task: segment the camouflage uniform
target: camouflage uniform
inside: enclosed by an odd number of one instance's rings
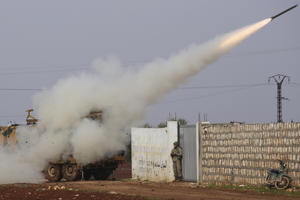
[[[181,163],[183,151],[181,147],[179,146],[178,142],[174,142],[174,147],[171,152],[171,156],[173,161],[173,165],[174,175],[176,180],[181,180],[182,178],[182,172]]]

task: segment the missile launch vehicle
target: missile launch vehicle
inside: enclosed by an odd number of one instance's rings
[[[120,152],[113,156],[102,158],[95,162],[82,165],[76,162],[76,160],[71,153],[66,152],[58,158],[49,162],[45,169],[42,171],[48,181],[54,182],[62,180],[73,181],[81,179],[89,180],[92,176],[96,180],[100,180],[107,179],[113,172],[117,168],[119,164],[125,161],[125,157],[124,152]],[[18,139],[16,131],[19,126],[35,126],[39,122],[36,118],[31,115],[32,109],[25,111],[27,112],[26,125],[22,125],[11,123],[9,125],[0,127],[0,148],[18,148]],[[101,123],[102,119],[102,110],[97,112],[91,112],[86,118],[98,121]],[[48,150],[51,151],[51,149]]]

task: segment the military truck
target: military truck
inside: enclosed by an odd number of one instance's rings
[[[84,165],[78,164],[72,154],[67,155],[65,154],[60,156],[60,158],[49,162],[47,166],[43,171],[45,178],[52,182],[59,181],[63,179],[69,181],[74,181],[79,179],[83,179],[88,180],[93,176],[95,180],[101,180],[106,179],[110,176],[120,163],[125,162],[125,157],[124,152],[119,152],[118,154],[112,157],[108,157],[100,159],[98,161]],[[4,126],[0,127],[0,148],[6,146],[10,148],[17,148],[18,140],[16,136],[16,128],[19,126],[23,126],[25,125],[12,124],[7,125],[9,126]],[[26,122],[27,122],[25,126],[35,126],[38,122],[38,120],[30,114],[34,109],[30,109],[25,112],[27,112]],[[102,111],[98,111],[96,112],[92,112],[86,117],[93,120],[99,121],[100,124],[102,120]]]

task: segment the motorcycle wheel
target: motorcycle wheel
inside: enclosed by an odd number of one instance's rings
[[[271,184],[272,186],[271,181],[271,175],[268,174],[265,180],[265,184],[270,190],[271,188]]]
[[[275,187],[280,190],[285,189],[289,186],[290,182],[290,181],[289,177],[285,176],[282,176],[280,181],[276,181],[275,183]]]
[[[271,175],[267,175],[266,180],[265,178],[265,183],[269,184],[270,183]]]

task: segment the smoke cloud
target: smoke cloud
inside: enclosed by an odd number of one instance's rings
[[[142,120],[146,113],[148,108],[189,78],[199,72],[206,66],[215,61],[245,39],[267,24],[272,19],[267,19],[216,38],[202,45],[192,45],[166,59],[157,59],[145,65],[138,71],[122,67],[121,63],[115,56],[96,60],[93,64],[91,73],[79,73],[58,81],[52,88],[41,92],[34,97],[34,107],[40,120],[38,125],[34,127],[22,127],[17,130],[18,143],[19,147],[11,150],[3,149],[0,153],[0,183],[37,182],[44,180],[41,172],[49,161],[57,159],[61,155],[72,153],[79,164],[85,164],[96,161],[107,155],[111,155],[120,150],[124,150],[128,140],[127,133],[130,127]],[[103,124],[84,118],[92,111],[99,111],[104,110],[104,119]]]

